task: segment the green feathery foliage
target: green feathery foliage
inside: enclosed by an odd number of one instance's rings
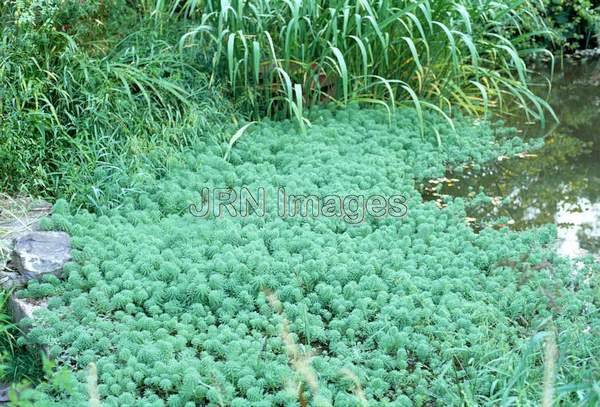
[[[98,374],[97,395],[106,406],[281,405],[485,405],[539,405],[544,381],[554,385],[556,403],[591,405],[597,402],[600,338],[598,265],[585,261],[575,273],[572,264],[553,252],[554,227],[518,232],[489,229],[476,233],[465,222],[465,200],[449,199],[445,209],[423,200],[415,187],[415,180],[443,176],[445,166],[484,161],[500,154],[509,155],[528,147],[510,132],[492,130],[487,124],[467,125],[457,120],[455,132],[448,124],[427,127],[421,140],[417,111],[400,109],[389,124],[386,112],[352,108],[334,114],[324,109],[310,113],[313,125],[302,138],[292,122],[266,123],[243,135],[230,151],[227,143],[192,150],[167,163],[169,171],[164,179],[140,178],[141,193],[127,198],[122,208],[72,214],[66,202],[59,201],[44,228],[68,231],[72,235],[73,261],[65,267],[65,282],[54,278],[31,284],[19,295],[49,298],[49,309],[38,311],[28,340],[47,346],[53,359],[75,368],[78,384],[73,395],[50,393],[44,397],[61,405],[80,404],[87,400],[86,367],[94,361]],[[251,189],[285,187],[291,193],[325,195],[373,194],[406,196],[407,215],[401,218],[368,216],[355,224],[339,217],[281,217],[269,209],[265,215],[194,218],[187,206],[200,203],[202,187],[244,187]],[[544,338],[553,338],[561,354],[553,366],[557,377],[544,377]]]

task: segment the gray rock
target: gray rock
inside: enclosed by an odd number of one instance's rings
[[[10,401],[9,395],[11,384],[9,383],[0,383],[0,403],[6,403]]]
[[[53,274],[59,277],[65,263],[70,260],[70,240],[69,235],[63,232],[41,232],[31,232],[18,237],[14,240],[14,244],[12,256],[12,262],[17,271],[28,279],[39,279],[44,275],[49,274]]]
[[[17,324],[26,318],[33,321],[35,312],[40,309],[46,309],[48,306],[48,302],[46,299],[38,300],[27,298],[18,298],[14,292],[8,299],[8,308],[12,314],[13,320]],[[49,350],[48,346],[35,347],[42,351],[48,359],[50,356]],[[32,326],[29,324],[20,324],[20,327],[24,333],[28,333]]]
[[[14,239],[30,232],[39,230],[39,223],[40,219],[50,214],[51,210],[51,204],[42,200],[32,200],[28,198],[11,198],[4,201],[0,196],[0,270],[9,267],[8,263],[12,252]]]
[[[5,291],[9,291],[15,289],[21,288],[25,286],[27,282],[27,278],[20,274],[16,272],[6,271],[0,271],[0,285]]]
[[[4,269],[7,265],[7,264],[10,259],[10,254],[12,250],[12,244],[6,240],[0,239],[0,270]]]
[[[33,319],[34,313],[37,310],[43,308],[47,308],[47,300],[34,300],[27,298],[19,298],[13,293],[9,298],[8,304],[13,316],[15,323],[19,322],[25,318]]]

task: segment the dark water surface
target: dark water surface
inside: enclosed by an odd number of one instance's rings
[[[558,250],[561,254],[572,257],[588,253],[600,255],[600,60],[566,65],[555,73],[549,100],[560,120],[560,124],[551,131],[520,125],[523,138],[546,136],[544,147],[522,158],[512,158],[489,163],[477,171],[469,170],[461,174],[448,174],[452,180],[442,183],[437,192],[442,195],[463,196],[475,196],[482,186],[487,195],[496,197],[493,202],[472,210],[469,214],[476,227],[489,223],[495,218],[506,217],[506,223],[517,230],[555,222],[558,228]]]

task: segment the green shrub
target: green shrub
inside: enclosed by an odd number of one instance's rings
[[[78,0],[18,0],[11,3],[3,5],[4,12],[10,10],[10,16],[3,16],[10,18],[14,24],[29,31],[60,30],[75,30],[88,29],[94,26],[91,21],[101,19],[108,13],[107,6],[111,7],[117,5],[119,1],[112,1],[106,2],[99,0],[95,0],[82,2]]]
[[[121,208],[71,214],[65,202],[58,202],[44,227],[68,231],[72,236],[73,262],[65,267],[66,281],[51,279],[30,285],[21,295],[32,297],[50,296],[49,309],[38,313],[28,340],[48,346],[53,357],[78,370],[95,361],[98,369],[98,394],[103,405],[178,406],[207,405],[364,405],[476,405],[540,404],[544,370],[542,341],[554,331],[561,356],[557,361],[556,396],[559,404],[592,403],[599,372],[593,357],[600,351],[598,309],[598,269],[588,262],[577,273],[551,249],[556,230],[551,227],[523,232],[485,229],[476,235],[465,222],[465,202],[452,198],[445,209],[423,200],[415,188],[415,180],[444,175],[445,166],[509,155],[527,147],[511,133],[498,131],[502,144],[495,142],[488,124],[472,126],[458,119],[456,133],[446,123],[426,126],[425,140],[419,138],[419,120],[415,110],[399,110],[389,125],[386,112],[352,109],[334,113],[320,109],[311,113],[312,126],[303,138],[291,122],[266,123],[240,139],[225,162],[225,146],[211,144],[178,156],[163,179],[145,178],[139,196],[128,196]],[[353,225],[338,217],[280,217],[273,210],[261,215],[197,218],[188,213],[188,204],[200,202],[202,187],[244,187],[286,188],[290,193],[325,195],[373,194],[405,196],[409,214],[401,218],[366,216],[363,222]],[[86,398],[85,373],[81,372],[78,396],[62,402],[80,403]],[[436,141],[436,134],[443,138],[442,148]]]
[[[557,45],[565,47],[569,52],[579,48],[590,48],[598,46],[598,36],[600,33],[600,2],[596,0],[544,0],[542,12],[549,26],[556,30],[559,36]]]

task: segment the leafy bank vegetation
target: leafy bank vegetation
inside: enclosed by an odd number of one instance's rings
[[[0,9],[3,27],[0,49],[0,78],[2,89],[0,156],[0,187],[8,191],[52,196],[63,195],[89,206],[117,198],[126,191],[123,178],[146,167],[150,157],[156,156],[155,163],[160,163],[171,153],[219,131],[224,124],[231,121],[231,111],[215,87],[209,87],[206,73],[199,70],[198,65],[182,59],[175,47],[177,32],[156,31],[156,27],[142,18],[124,3],[96,1],[82,3],[70,0],[65,2],[4,2]],[[151,167],[151,171],[162,170]]]
[[[501,112],[515,103],[533,117],[542,119],[549,112],[545,103],[527,88],[524,58],[543,51],[533,41],[552,36],[543,19],[529,1],[402,1],[310,2],[178,1],[128,3],[122,0],[62,1],[18,1],[1,3],[2,39],[0,46],[0,80],[2,84],[0,185],[4,190],[52,197],[63,196],[87,206],[119,197],[128,191],[122,180],[139,171],[156,171],[169,155],[238,122],[227,102],[221,96],[219,82],[241,111],[240,117],[292,117],[304,128],[307,108],[325,102],[343,105],[352,102],[385,105],[391,113],[396,103],[413,105],[419,110],[435,110],[448,120],[457,109],[479,115],[491,107]],[[148,155],[158,158],[147,163]]]
[[[551,27],[557,32],[556,45],[564,46],[567,52],[582,48],[591,48],[599,46],[598,37],[600,34],[600,3],[596,0],[544,0],[538,3],[538,8],[541,14],[545,19],[547,25]]]

